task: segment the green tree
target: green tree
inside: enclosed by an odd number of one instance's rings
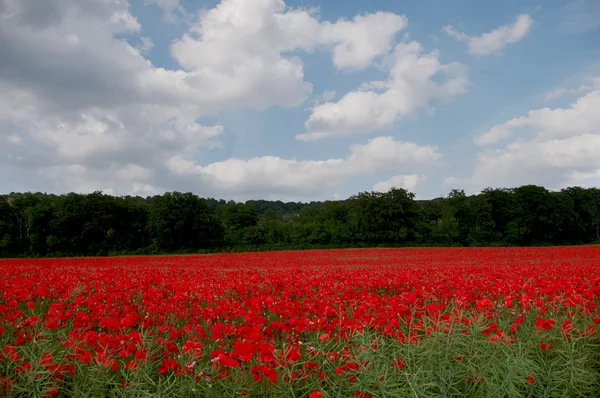
[[[374,192],[364,192],[350,198],[350,212],[349,219],[351,227],[355,229],[355,239],[360,242],[366,242],[374,244],[389,243],[400,243],[407,242],[415,238],[420,215],[417,205],[414,199],[414,194],[402,189],[393,188],[386,193]]]
[[[52,252],[52,248],[49,244],[52,240],[53,235],[52,226],[53,221],[56,217],[55,212],[55,203],[56,199],[45,195],[31,210],[31,224],[29,240],[29,254],[36,256],[46,256]]]
[[[595,217],[595,227],[596,233],[595,238],[596,240],[600,240],[600,189],[596,188],[590,188],[589,190],[591,195],[593,199],[594,205],[595,211],[594,209]]]
[[[191,250],[217,247],[222,244],[223,230],[215,215],[204,201],[192,193],[168,192],[163,195],[154,197],[148,220],[148,228],[154,247],[158,249],[171,251],[180,250]]]
[[[320,216],[323,228],[328,238],[328,243],[338,245],[350,244],[352,238],[352,231],[349,224],[349,211],[348,207],[345,203],[338,201],[326,201],[323,205]]]
[[[49,242],[51,250],[66,254],[82,253],[89,255],[106,255],[111,248],[110,244],[111,236],[115,231],[117,223],[117,207],[115,198],[97,191],[87,195],[82,195],[73,193],[60,197],[55,203],[54,218],[50,224],[52,235]]]
[[[569,231],[572,243],[590,242],[598,238],[598,229],[599,209],[594,189],[586,189],[579,187],[570,187],[562,190],[561,193],[567,195],[571,198],[573,207],[573,223]]]
[[[13,209],[6,199],[0,199],[0,255],[6,257],[11,256],[19,252],[17,245],[17,229],[13,221],[15,219],[13,215]]]
[[[501,240],[497,243],[518,243],[521,237],[521,233],[514,220],[515,220],[517,209],[517,198],[513,189],[504,188],[496,189],[487,188],[483,190],[481,194],[491,206],[491,213],[493,224],[493,230],[495,238]]]
[[[247,204],[230,201],[224,205],[219,205],[217,209],[220,218],[225,230],[225,240],[229,246],[244,245],[255,245],[263,243],[262,231],[257,226],[259,219],[258,211],[253,207]]]
[[[427,201],[421,202],[419,206],[420,217],[417,227],[420,238],[420,242],[431,243],[435,243],[434,235],[437,230],[438,229],[442,219],[443,209],[442,209],[444,198],[437,198]]]
[[[552,200],[552,196],[549,191],[542,187],[533,185],[526,185],[515,189],[514,192],[516,199],[516,213],[513,219],[513,227],[516,232],[512,237],[517,239],[515,243],[523,245],[542,244],[547,244],[553,241],[557,221],[554,206],[556,202]]]
[[[492,206],[484,195],[477,195],[466,198],[463,203],[459,216],[458,221],[460,225],[461,233],[465,243],[471,246],[487,245],[497,240],[499,236],[494,232],[495,224],[492,214]]]
[[[527,185],[516,188],[487,189],[477,195],[467,196],[463,190],[452,190],[446,197],[425,201],[415,201],[413,194],[401,189],[392,189],[387,192],[362,192],[346,200],[304,203],[259,200],[242,203],[213,199],[202,199],[190,193],[173,192],[151,197],[115,197],[97,192],[85,195],[72,193],[59,196],[39,193],[11,193],[0,197],[0,256],[100,255],[151,250],[170,251],[188,251],[225,246],[229,248],[287,248],[329,245],[340,247],[370,245],[401,245],[430,244],[443,246],[466,245],[473,246],[495,244],[529,245],[587,243],[600,239],[600,188],[568,187],[559,192],[551,192],[542,187]]]
[[[264,242],[272,245],[280,243],[282,244],[289,243],[286,235],[286,231],[282,222],[279,216],[275,211],[271,209],[267,209],[264,214],[259,224],[260,228],[263,230],[264,238]]]

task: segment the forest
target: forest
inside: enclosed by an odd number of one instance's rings
[[[402,189],[392,189],[387,192],[361,192],[345,200],[304,203],[257,200],[239,202],[201,198],[191,193],[171,192],[151,197],[112,196],[97,192],[86,194],[11,193],[0,197],[0,257],[37,257],[98,256],[132,254],[197,253],[323,248],[436,246],[534,246],[600,243],[600,189],[575,187],[552,192],[541,186],[527,185],[516,188],[489,188],[476,195],[467,196],[463,190],[453,190],[445,197],[428,200],[416,200],[414,194]]]

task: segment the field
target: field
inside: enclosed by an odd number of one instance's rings
[[[0,260],[0,394],[7,396],[200,396],[391,397],[600,396],[600,246],[550,248],[454,249],[383,249],[258,253],[186,256],[14,260]]]

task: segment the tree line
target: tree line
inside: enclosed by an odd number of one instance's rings
[[[128,196],[116,197],[100,193],[59,195],[36,193],[13,193],[0,197],[0,257],[86,256],[126,254],[187,253],[225,251],[392,246],[519,246],[600,243],[600,189],[573,187],[554,192],[534,184],[516,188],[486,189],[477,195],[467,196],[463,190],[453,190],[445,197],[417,202],[413,193],[395,188],[387,192],[362,192],[346,200],[304,203],[257,200],[238,202],[201,198],[191,193],[171,192],[147,198]]]

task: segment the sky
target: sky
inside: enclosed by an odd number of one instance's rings
[[[193,192],[201,196],[238,200],[258,199],[306,201],[344,199],[359,192],[406,188],[422,200],[446,195],[454,188],[474,194],[488,187],[513,187],[536,183],[554,191],[569,186],[600,186],[600,0],[409,1],[209,0],[0,0],[0,192],[100,192],[115,195],[154,195],[169,191]]]

